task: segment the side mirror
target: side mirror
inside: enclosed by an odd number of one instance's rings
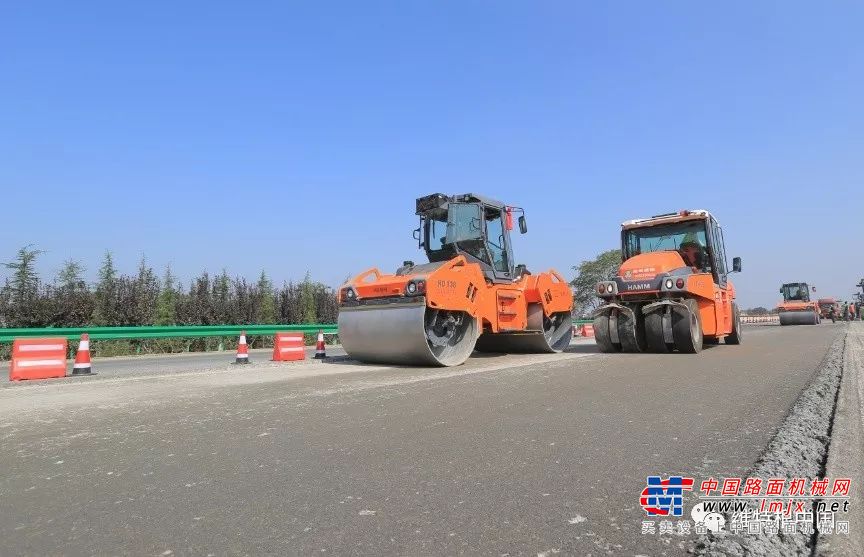
[[[814,292],[816,291],[816,287],[814,285],[812,288],[813,293]]]
[[[779,290],[780,293],[783,294],[783,289],[782,286]]]
[[[742,261],[740,257],[734,257],[733,260],[733,272],[741,272],[742,268]]]
[[[518,222],[521,235],[527,233],[527,223],[524,215],[523,215],[518,218]]]

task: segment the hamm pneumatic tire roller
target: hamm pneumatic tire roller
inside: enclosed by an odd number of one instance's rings
[[[615,277],[597,284],[597,295],[605,302],[594,312],[594,329],[596,342],[601,352],[647,352],[666,353],[676,350],[682,353],[699,353],[705,344],[741,344],[742,330],[732,282],[728,278],[728,273],[741,271],[741,258],[734,258],[732,271],[728,271],[722,229],[711,214],[703,210],[686,210],[643,219],[631,220],[622,224],[622,263]]]
[[[572,335],[572,293],[566,280],[554,270],[534,275],[520,265],[514,267],[510,239],[514,212],[521,212],[518,221],[521,234],[527,232],[524,211],[475,194],[455,195],[433,194],[416,200],[416,214],[420,216],[420,227],[414,232],[419,247],[425,251],[430,263],[416,265],[408,260],[392,275],[383,274],[372,268],[343,284],[339,291],[339,336],[343,347],[351,358],[366,362],[436,366],[461,365],[473,351],[543,353],[560,352],[569,345]]]

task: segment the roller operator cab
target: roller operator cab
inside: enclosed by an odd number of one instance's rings
[[[714,217],[705,210],[687,210],[622,223],[622,263],[615,278],[598,283],[597,292],[603,303],[594,313],[594,328],[597,345],[604,352],[671,352],[698,353],[705,344],[715,344],[724,338],[726,344],[739,344],[742,337],[739,312],[735,299],[735,289],[728,275],[741,270],[741,258],[734,258],[732,268],[728,268],[722,229]]]
[[[425,251],[429,263],[416,264],[408,260],[392,274],[383,274],[377,269],[371,269],[351,279],[339,288],[339,338],[348,355],[356,360],[381,363],[449,366],[462,364],[474,350],[496,352],[558,352],[570,344],[572,333],[572,294],[566,280],[554,270],[533,275],[522,265],[515,265],[510,238],[516,216],[520,233],[528,232],[523,209],[475,194],[449,196],[438,193],[416,199],[416,213],[420,218],[420,227],[413,232],[419,248]]]
[[[777,309],[781,325],[815,325],[821,322],[821,312],[819,301],[811,299],[811,293],[816,291],[816,287],[810,287],[807,283],[801,282],[783,284],[779,291],[784,299],[778,304]]]

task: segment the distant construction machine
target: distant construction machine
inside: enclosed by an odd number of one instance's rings
[[[819,298],[817,302],[820,313],[820,319],[831,319],[832,322],[836,322],[836,319],[841,316],[840,306],[836,299],[832,297],[826,298]]]
[[[784,283],[779,290],[784,299],[778,304],[777,309],[781,325],[818,325],[821,321],[821,312],[819,303],[810,297],[811,288],[807,283],[799,282],[795,283]],[[816,288],[812,287],[814,293]]]
[[[532,275],[523,265],[515,265],[510,238],[514,213],[519,214],[518,225],[521,233],[528,232],[523,210],[473,193],[451,196],[438,193],[416,199],[416,213],[420,218],[420,226],[414,233],[419,247],[425,251],[430,263],[416,265],[408,260],[393,274],[383,274],[375,267],[352,278],[339,288],[339,338],[349,356],[360,361],[396,364],[451,366],[462,364],[473,351],[546,353],[559,352],[569,345],[572,335],[572,294],[568,282],[555,270]]]
[[[726,344],[740,344],[742,336],[739,312],[735,299],[735,289],[727,274],[741,271],[741,258],[733,258],[732,270],[728,269],[722,229],[714,217],[706,210],[683,210],[683,211],[623,222],[621,241],[622,263],[616,276],[611,280],[599,282],[596,293],[605,302],[594,313],[594,334],[598,346],[602,352],[671,352],[696,353],[702,350],[703,344],[717,344],[723,338]]]

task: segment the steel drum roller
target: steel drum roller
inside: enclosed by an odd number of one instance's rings
[[[409,304],[367,305],[341,308],[338,319],[339,335],[343,347],[350,357],[363,362],[406,365],[453,366],[462,364],[474,349],[479,332],[475,318],[460,312],[446,312],[427,308],[423,302]]]
[[[539,304],[529,304],[528,313],[528,330],[495,334],[486,333],[480,336],[477,343],[476,350],[482,352],[519,353],[555,353],[560,352],[569,346],[572,338],[572,318],[569,312],[553,314],[547,318]]]

